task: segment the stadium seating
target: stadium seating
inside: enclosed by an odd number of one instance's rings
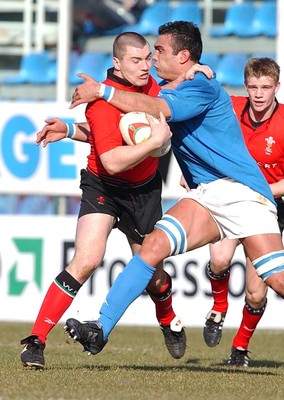
[[[202,14],[201,9],[198,4],[197,2],[187,1],[181,1],[174,5],[171,13],[171,17],[170,17],[172,21],[176,21],[181,20],[190,21],[199,26],[201,26],[202,22]]]
[[[122,30],[123,32],[134,31],[143,35],[157,35],[159,26],[171,20],[171,9],[167,1],[160,1],[152,4],[144,10],[137,24],[125,26]]]
[[[220,37],[224,36],[235,35],[239,36],[245,31],[246,31],[248,27],[252,25],[255,12],[255,8],[253,4],[248,2],[249,3],[238,3],[231,6],[226,10],[225,19],[223,26],[209,29],[209,35],[215,37]]]
[[[263,1],[259,6],[255,8],[255,11],[253,15],[252,23],[246,25],[240,30],[236,34],[240,37],[255,37],[261,35],[274,38],[276,35],[276,1],[266,1],[268,2]]]
[[[218,53],[212,52],[203,52],[200,61],[200,63],[210,66],[215,72],[216,70],[218,65],[219,59],[220,61],[220,56]]]
[[[75,75],[78,73],[83,72],[93,77],[99,81],[103,81],[106,77],[106,73],[107,67],[106,63],[107,61],[107,57],[106,53],[94,51],[86,51],[79,56],[78,61],[75,65],[69,79],[69,83],[72,85],[76,85],[82,83],[82,79]]]
[[[276,1],[266,1],[268,2],[263,2],[256,11],[254,21],[254,26],[257,26],[259,29],[259,34],[262,35],[269,37],[276,37],[276,23],[277,25],[276,16],[277,9],[276,5]]]
[[[222,85],[234,87],[239,87],[243,86],[244,80],[244,69],[245,65],[249,58],[247,54],[233,54],[229,53],[222,56],[219,61],[217,66],[216,75],[217,79]]]
[[[25,55],[21,58],[20,66],[18,74],[13,76],[4,76],[2,80],[3,84],[18,84],[33,83],[37,84],[48,83],[54,83],[54,75],[52,74],[50,60],[48,52],[44,51],[45,52],[38,52],[32,53]]]

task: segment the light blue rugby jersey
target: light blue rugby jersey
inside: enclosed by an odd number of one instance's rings
[[[229,96],[216,79],[207,79],[203,73],[197,73],[193,80],[188,80],[179,85],[175,90],[165,89],[161,90],[159,96],[166,101],[171,111],[171,117],[168,121],[173,133],[172,142],[172,147],[183,174],[188,184],[192,187],[192,181],[195,185],[201,183],[208,183],[221,178],[228,177],[248,186],[274,202],[273,196],[267,182],[256,163],[248,151],[236,116],[233,110],[231,100]]]

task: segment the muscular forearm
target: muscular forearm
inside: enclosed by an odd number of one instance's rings
[[[75,126],[75,131],[73,137],[72,135],[72,140],[74,140],[84,142],[88,142],[90,132],[89,127],[87,123],[76,123]]]
[[[80,104],[95,101],[103,98],[111,104],[125,112],[134,111],[143,111],[154,116],[158,116],[161,110],[167,119],[170,117],[170,110],[165,100],[159,98],[155,98],[139,93],[134,93],[112,88],[111,87],[98,82],[84,74],[79,74],[79,76],[85,79],[85,82],[77,87],[72,96],[72,102],[70,106],[70,110]]]
[[[170,110],[165,100],[158,98],[154,98],[144,94],[128,92],[116,89],[110,102],[111,104],[125,112],[134,111],[143,111],[154,116],[158,117],[161,110],[166,118],[170,118]]]

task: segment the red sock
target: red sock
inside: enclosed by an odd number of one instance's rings
[[[155,304],[156,312],[156,316],[159,323],[160,324],[166,325],[170,325],[170,322],[174,319],[175,315],[175,314],[172,307],[172,299],[171,282],[171,278],[166,272],[167,276],[167,282],[155,296],[151,295],[150,296],[153,301]]]
[[[230,276],[230,274],[226,274],[228,275],[220,279],[213,279],[212,277],[208,276],[208,277],[210,281],[212,290],[212,294],[214,302],[212,309],[219,312],[226,312],[228,308],[228,291],[229,289],[228,284]]]
[[[71,304],[81,285],[67,272],[64,269],[50,286],[46,294],[31,332],[31,335],[36,335],[44,343],[46,342],[47,336],[50,331],[54,327]]]
[[[233,347],[238,348],[236,347],[241,347],[245,349],[247,349],[249,344],[249,342],[259,322],[263,315],[263,312],[259,313],[253,313],[249,312],[246,306],[244,306],[243,311],[243,317],[241,323],[241,324],[236,335],[233,340]]]

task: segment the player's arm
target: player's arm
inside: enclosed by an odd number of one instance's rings
[[[192,66],[189,70],[182,74],[177,78],[174,81],[170,82],[162,87],[162,89],[175,89],[178,85],[186,80],[190,80],[194,79],[195,73],[198,72],[202,72],[208,79],[212,79],[214,75],[213,71],[210,67],[206,65],[202,65],[197,63]]]
[[[148,121],[151,129],[151,137],[147,141],[131,146],[124,145],[116,147],[113,149],[101,154],[100,158],[104,167],[110,175],[125,171],[134,167],[140,163],[148,157],[152,151],[157,149],[170,140],[172,134],[164,116],[161,112],[159,116],[160,118],[159,123],[154,122],[151,116],[147,116]]]
[[[72,124],[63,122],[60,118],[53,118],[45,120],[46,124],[41,131],[38,132],[36,138],[36,142],[39,146],[42,142],[43,147],[46,147],[48,143],[59,141],[67,137],[71,139],[84,142],[88,142],[89,134],[89,127],[87,123],[76,123]]]
[[[271,189],[272,193],[274,197],[275,198],[279,198],[284,196],[284,179],[281,180],[275,183],[273,183],[269,185]]]
[[[121,90],[102,84],[86,74],[80,73],[78,76],[84,79],[84,82],[76,87],[72,97],[72,102],[70,106],[71,109],[83,103],[103,99],[109,102],[109,103],[125,112],[136,110],[143,111],[154,116],[158,117],[161,111],[167,119],[171,114],[168,106],[165,100],[158,98],[154,98],[147,95]]]
[[[190,188],[185,179],[183,175],[182,175],[180,179],[180,186],[182,186],[188,193],[190,190]]]
[[[140,94],[127,92],[108,87],[105,90],[105,85],[102,85],[93,78],[86,74],[79,73],[78,76],[84,80],[84,82],[76,87],[72,97],[72,102],[70,106],[71,109],[83,103],[88,103],[103,98],[115,106],[126,112],[136,110],[144,111],[153,115],[157,116],[161,110],[167,119],[170,115],[170,111],[165,101],[161,99],[153,98],[150,101],[148,96]],[[182,74],[175,80],[162,87],[165,88],[175,88],[186,79],[192,80],[196,72],[203,72],[210,80],[214,75],[212,69],[206,65],[194,64],[189,70]],[[126,104],[124,101],[126,98]]]

